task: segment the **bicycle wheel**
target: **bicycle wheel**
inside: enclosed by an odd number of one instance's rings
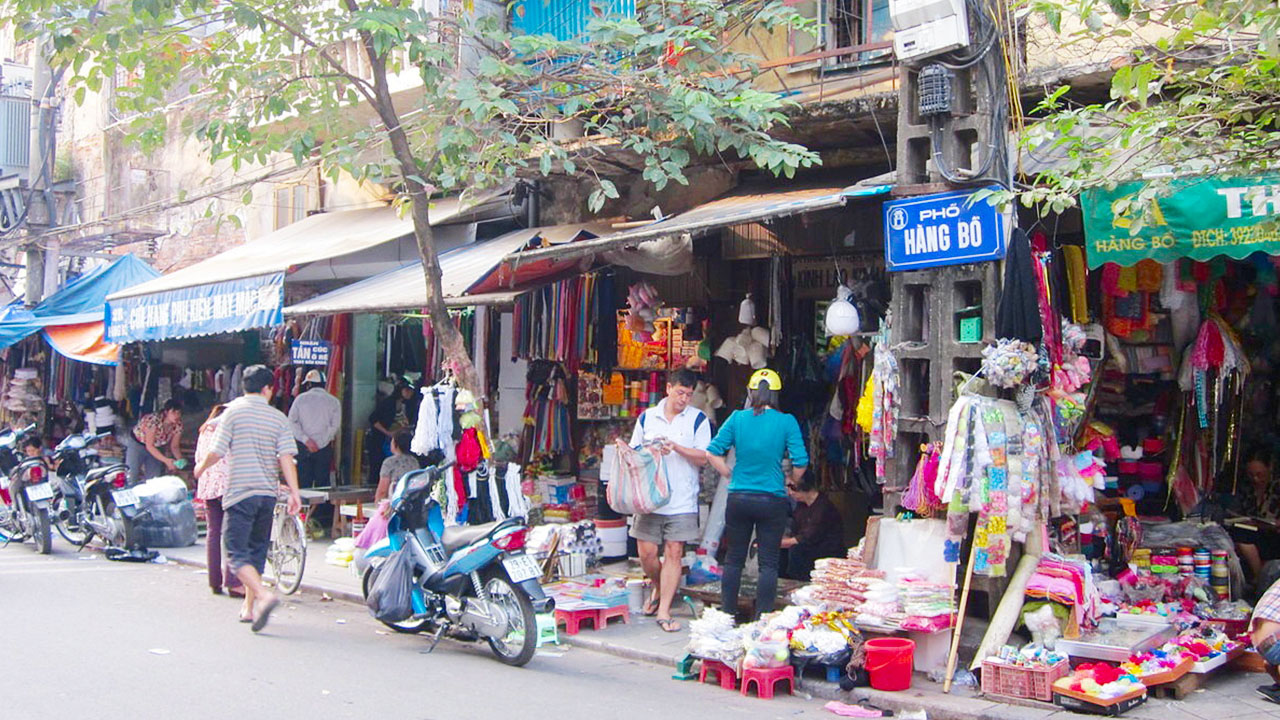
[[[301,519],[290,514],[278,519],[269,554],[274,571],[276,588],[284,594],[291,594],[297,591],[301,584],[306,562],[306,542],[305,528]]]

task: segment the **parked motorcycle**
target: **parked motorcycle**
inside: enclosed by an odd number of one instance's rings
[[[109,547],[133,549],[136,544],[135,524],[145,511],[141,509],[138,495],[128,484],[128,470],[121,462],[89,468],[85,472],[83,484],[83,497],[76,523],[87,531],[82,547],[96,535]]]
[[[52,514],[55,527],[65,540],[78,547],[85,547],[95,534],[87,521],[86,485],[90,472],[100,468],[100,459],[94,447],[106,434],[85,433],[69,435],[55,447],[52,458],[54,467],[54,496],[52,500]]]
[[[43,555],[51,552],[52,534],[50,516],[50,504],[54,491],[49,479],[48,469],[41,457],[22,457],[18,449],[20,441],[36,428],[34,424],[22,429],[6,429],[0,433],[0,491],[0,531],[7,537],[6,542],[33,540],[37,550]]]
[[[537,637],[535,613],[551,612],[555,602],[545,594],[539,582],[541,570],[533,558],[523,553],[528,528],[522,517],[482,525],[445,527],[439,504],[430,497],[431,489],[448,466],[408,472],[398,481],[389,501],[393,514],[388,523],[388,537],[368,550],[363,585],[366,600],[378,592],[379,573],[401,561],[411,563],[410,611],[400,618],[382,620],[390,629],[405,633],[431,632],[431,650],[446,633],[468,639],[485,639],[498,660],[513,666],[524,666],[534,655]],[[407,548],[407,556],[396,556]]]

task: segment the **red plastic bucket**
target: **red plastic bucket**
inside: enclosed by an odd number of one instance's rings
[[[914,657],[915,641],[899,638],[876,638],[865,641],[866,657],[866,668],[869,674],[871,687],[878,690],[891,691],[908,690],[911,685]]]

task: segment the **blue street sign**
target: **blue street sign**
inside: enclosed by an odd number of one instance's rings
[[[310,340],[291,340],[292,363],[298,365],[326,365],[330,362],[331,346],[329,342]]]
[[[890,271],[913,270],[1002,259],[1007,251],[1002,215],[987,199],[971,202],[972,191],[959,191],[910,198],[884,203],[886,267]]]

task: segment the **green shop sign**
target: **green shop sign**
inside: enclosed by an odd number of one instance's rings
[[[1146,223],[1136,232],[1130,232],[1140,208],[1133,207],[1118,213],[1117,203],[1135,196],[1145,185],[1141,182],[1122,183],[1112,190],[1098,189],[1086,191],[1082,197],[1088,266],[1093,269],[1110,262],[1128,266],[1149,258],[1163,263],[1185,257],[1205,261],[1221,254],[1240,259],[1256,252],[1280,255],[1280,174],[1235,178],[1192,178],[1172,181],[1172,194],[1154,200]]]

